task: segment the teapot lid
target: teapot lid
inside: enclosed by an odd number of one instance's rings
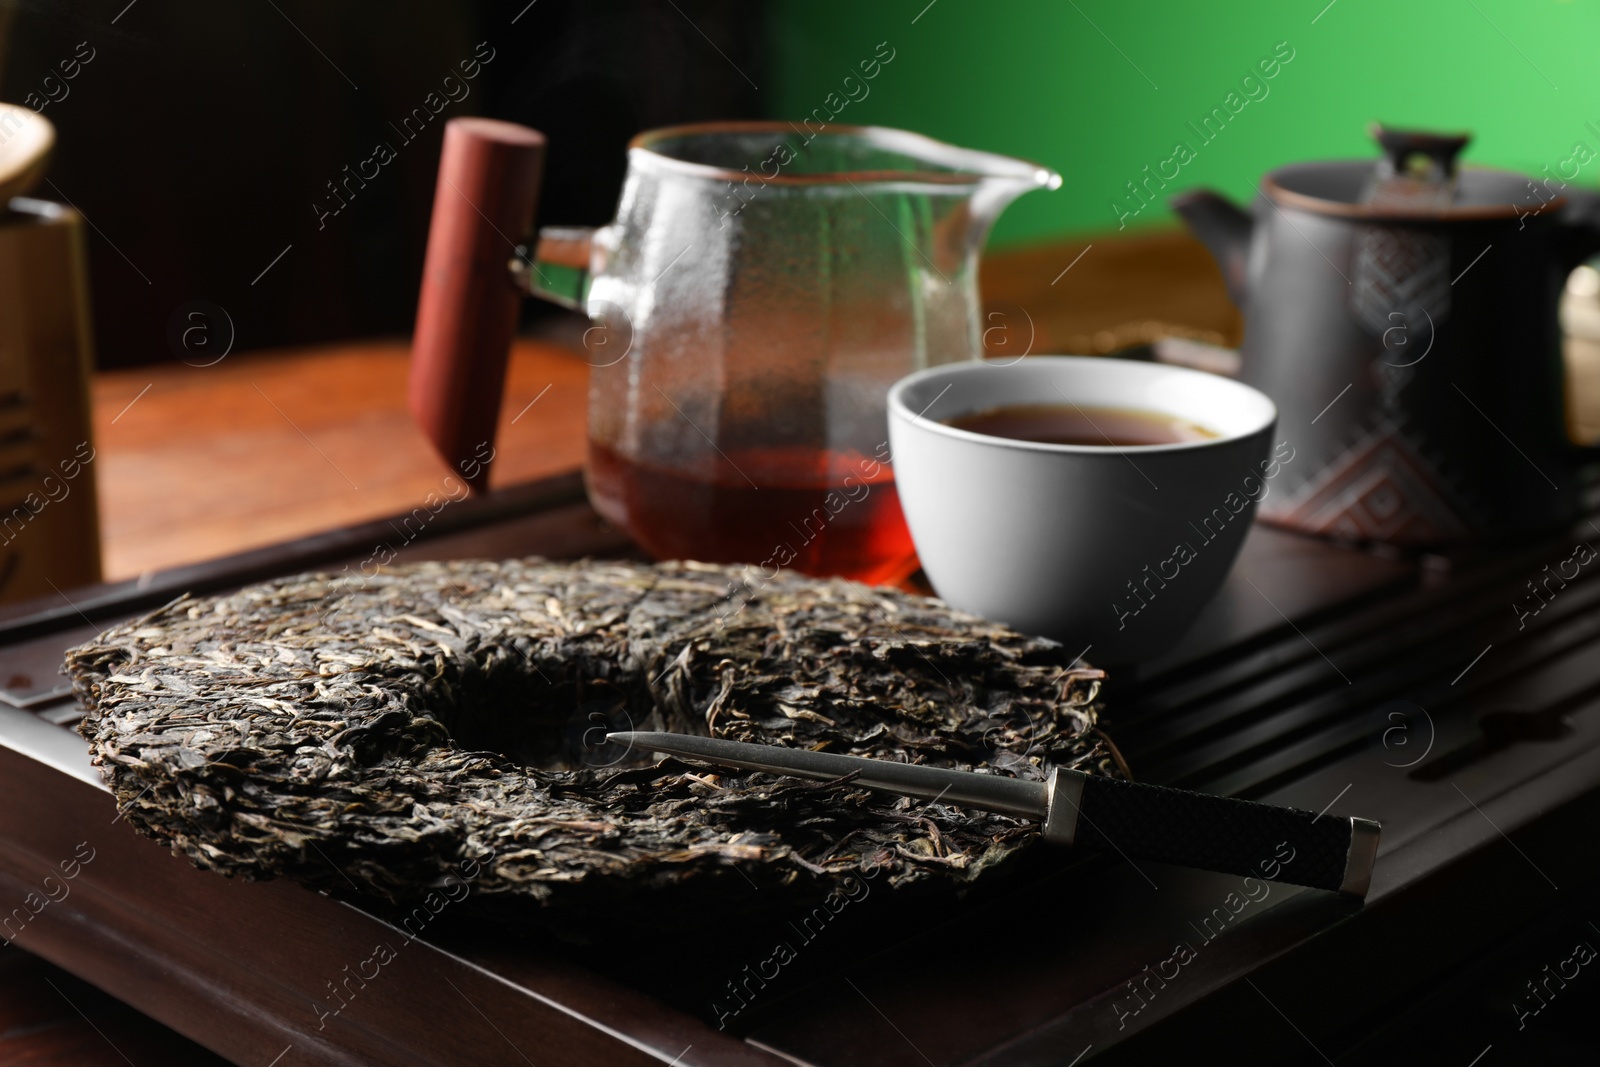
[[[1448,134],[1394,129],[1375,124],[1369,129],[1385,154],[1377,161],[1339,161],[1293,164],[1273,170],[1263,181],[1262,192],[1278,205],[1341,217],[1446,221],[1523,217],[1553,211],[1566,202],[1560,195],[1520,173],[1486,168],[1457,169],[1457,157],[1471,138],[1469,134]]]

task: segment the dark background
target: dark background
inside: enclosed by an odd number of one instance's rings
[[[599,225],[612,217],[624,170],[626,141],[638,131],[675,122],[755,115],[754,89],[706,40],[759,82],[761,35],[755,6],[723,0],[555,0],[449,3],[414,0],[134,0],[29,0],[0,7],[0,99],[18,104],[41,101],[59,136],[49,179],[33,195],[74,204],[87,218],[97,363],[106,368],[175,359],[167,328],[180,306],[200,299],[224,308],[236,329],[235,350],[410,333],[443,127],[448,118],[477,113],[527,124],[545,131],[551,142],[539,222]],[[469,58],[480,41],[495,51],[464,97],[432,117],[422,135],[407,143],[393,128]],[[326,184],[370,156],[381,140],[397,155],[319,230],[314,200],[332,207]],[[67,81],[60,63],[94,53]],[[528,300],[528,316],[562,313]]]

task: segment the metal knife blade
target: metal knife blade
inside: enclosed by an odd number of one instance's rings
[[[1041,820],[1043,837],[1052,842],[1115,851],[1130,859],[1139,858],[1331,890],[1363,898],[1368,891],[1381,827],[1371,820],[1340,817],[1086,774],[1069,768],[1050,768],[1044,782],[853,756],[665,732],[627,731],[609,733],[606,739],[642,751],[660,752],[719,765],[827,781],[853,775],[853,784],[879,791]]]
[[[848,755],[818,752],[674,733],[646,732],[609,732],[606,740],[631,746],[634,750],[663,752],[722,765],[819,780],[831,780],[857,773],[854,784],[875,790],[1042,820],[1047,814],[1046,783]]]

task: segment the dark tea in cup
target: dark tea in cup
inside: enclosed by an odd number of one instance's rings
[[[1219,433],[1180,416],[1144,409],[1068,404],[1025,404],[1000,406],[944,420],[951,427],[985,435],[1058,445],[1130,447],[1187,443],[1215,439]]]

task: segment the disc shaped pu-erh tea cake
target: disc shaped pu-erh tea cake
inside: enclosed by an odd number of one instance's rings
[[[1113,753],[1094,726],[1099,672],[1072,663],[1062,647],[898,591],[792,576],[747,580],[748,569],[697,564],[560,563],[534,560],[411,565],[360,578],[305,574],[206,599],[184,598],[68,652],[67,669],[88,712],[80,727],[128,822],[206,869],[253,878],[287,876],[314,888],[406,904],[437,888],[468,882],[471,900],[527,915],[531,924],[640,913],[665,926],[786,908],[871,874],[882,886],[959,889],[1038,837],[1036,825],[1011,817],[762,773],[734,773],[624,750],[604,740],[606,730],[670,730],[1040,779],[1050,763],[1114,775]]]

